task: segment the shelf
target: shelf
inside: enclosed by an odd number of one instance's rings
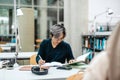
[[[98,52],[102,51],[104,49],[100,50],[102,49],[97,49],[85,47],[83,45],[82,49],[83,48],[89,49],[93,51]]]
[[[97,36],[101,35],[102,36],[107,36],[111,35],[111,32],[95,32],[95,34],[93,35]]]
[[[100,52],[104,50],[105,48],[108,37],[111,35],[111,32],[96,32],[93,34],[84,34],[80,37],[82,37],[82,46],[83,44],[82,48],[83,50],[81,51],[84,51],[84,49],[88,49],[85,51],[87,52],[87,50],[91,50],[94,52]]]
[[[97,32],[90,34],[84,34],[81,36],[107,36],[111,35],[111,31],[106,31],[108,32]]]
[[[4,37],[9,36],[7,37],[12,36],[16,36],[12,34],[5,35],[1,35],[0,33],[0,36],[6,36]]]
[[[94,34],[83,34],[82,37],[90,36],[94,36]]]

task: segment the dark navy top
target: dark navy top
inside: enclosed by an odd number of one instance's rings
[[[46,61],[47,62],[51,62],[55,61],[58,62],[65,63],[65,62],[67,58],[67,62],[72,59],[74,59],[71,48],[69,44],[63,41],[60,43],[54,48],[52,46],[51,39],[46,39],[45,41],[44,39],[40,45],[40,46],[36,59],[37,64],[40,59],[39,54],[42,58],[42,59]]]

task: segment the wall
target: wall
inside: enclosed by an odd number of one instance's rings
[[[66,38],[64,39],[68,42],[69,42],[72,48],[74,56],[76,57],[81,55],[82,53],[81,49],[82,49],[81,35],[83,32],[87,32],[88,28],[88,0],[64,0],[64,24],[66,28],[67,34]]]
[[[81,55],[81,50],[82,46],[81,41],[81,37],[82,33],[87,33],[88,31],[88,24],[92,21],[93,21],[94,16],[95,16],[106,11],[106,9],[110,8],[113,9],[114,13],[112,16],[108,16],[106,18],[106,14],[103,14],[98,17],[97,17],[96,21],[98,21],[102,23],[105,23],[109,21],[110,19],[110,17],[112,17],[111,23],[114,24],[120,19],[120,18],[116,18],[115,16],[120,14],[120,10],[119,6],[120,8],[119,2],[120,4],[120,0],[64,0],[64,22],[65,26],[67,29],[67,35],[65,40],[69,42],[72,47],[74,55],[76,56],[74,57]]]
[[[45,8],[42,9],[42,7],[39,11],[40,15],[39,19],[40,23],[39,21],[40,25],[40,31],[39,29],[40,33],[39,31],[40,36],[37,36],[41,39],[45,39],[47,36],[47,9]],[[47,0],[39,0],[39,4],[42,6],[47,6]]]
[[[105,11],[107,10],[105,9],[111,8],[114,12],[114,14],[110,16],[114,17],[111,22],[111,23],[115,24],[113,23],[116,23],[116,21],[120,20],[120,18],[116,18],[113,16],[120,15],[120,0],[88,0],[89,2],[89,21],[92,21],[95,15],[97,15]],[[96,21],[100,22],[105,23],[110,21],[110,17],[106,17],[106,14],[101,14],[103,15],[98,16],[96,20]]]
[[[21,48],[23,49],[20,49],[24,52],[33,52],[34,50],[34,10],[31,8],[21,8],[21,9],[23,13],[23,15],[17,17],[18,21],[18,23],[17,23],[19,27],[19,32],[20,40]]]

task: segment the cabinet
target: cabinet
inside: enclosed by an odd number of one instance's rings
[[[12,19],[13,16],[12,16],[12,9],[0,9],[1,13],[0,13],[0,48],[1,46],[4,46],[5,48],[6,48],[8,45],[6,46],[6,43],[10,43],[13,42],[13,40],[15,40],[15,35],[14,35],[14,26],[12,26],[13,23],[12,22],[13,22]],[[15,42],[15,41],[14,41]],[[4,45],[5,45],[5,46]],[[5,47],[6,46],[6,47]]]
[[[111,33],[112,32],[96,32],[93,34],[83,34],[81,40],[82,38],[82,54],[84,54],[88,52],[91,52],[93,54],[91,55],[92,57],[97,54],[97,52],[102,52],[100,51],[104,50],[107,45],[107,43],[106,43],[108,38]]]
[[[5,35],[0,35],[0,48],[2,49],[1,52],[7,52],[5,51],[10,52],[15,52],[15,35],[9,35],[11,34],[7,35],[3,34]]]
[[[7,35],[3,34],[5,35],[0,35],[0,42],[11,42],[15,37],[15,35],[9,34]]]

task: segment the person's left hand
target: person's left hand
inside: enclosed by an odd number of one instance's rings
[[[70,61],[69,59],[69,63],[72,63],[76,61],[75,59],[71,59]]]

